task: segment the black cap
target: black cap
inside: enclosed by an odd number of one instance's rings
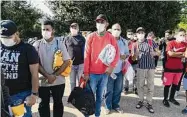
[[[17,27],[15,23],[13,21],[9,20],[2,20],[1,23],[1,30],[0,28],[1,37],[8,37],[12,35],[17,32]]]
[[[107,17],[103,14],[99,14],[101,15],[98,15],[95,21],[100,20],[104,20],[108,22],[108,21]]]
[[[136,33],[140,31],[146,32],[144,31],[146,30],[142,27],[138,27],[140,28],[137,28]]]

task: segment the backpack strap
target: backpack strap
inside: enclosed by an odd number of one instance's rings
[[[122,38],[121,39],[123,43],[125,47],[126,45],[125,40]]]
[[[39,54],[40,43],[41,45],[41,40],[38,40],[39,44],[38,42],[38,52]]]
[[[56,50],[59,50],[59,44],[58,46],[59,43],[57,38],[56,41]]]

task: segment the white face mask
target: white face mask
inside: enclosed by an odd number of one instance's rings
[[[143,42],[145,39],[145,34],[137,34],[137,37],[139,42]]]
[[[127,35],[128,40],[129,39],[132,39],[133,37],[133,35]]]
[[[135,40],[138,40],[137,37],[132,38]]]
[[[47,40],[51,38],[51,36],[52,32],[48,31],[42,31],[42,34],[43,38]]]
[[[104,31],[105,29],[105,24],[97,23],[96,22],[96,27],[99,33]]]
[[[8,47],[14,46],[16,43],[13,39],[14,38],[5,39],[7,38],[1,38],[1,40],[2,44]]]
[[[180,42],[185,42],[185,37],[181,36],[179,36],[175,39]]]
[[[121,33],[121,31],[115,30],[113,32],[112,30],[112,35],[115,37],[119,37]]]
[[[78,34],[78,30],[76,29],[70,28],[70,31],[72,36],[76,36]]]

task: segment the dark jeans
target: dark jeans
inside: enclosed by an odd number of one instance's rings
[[[40,87],[39,90],[39,96],[41,99],[42,100],[40,104],[39,105],[39,110],[38,108],[40,116],[41,117],[50,117],[50,105],[49,107],[50,99],[50,92],[51,92],[53,99],[53,117],[61,117],[63,116],[64,108],[62,101],[62,98],[64,94],[65,84],[61,84],[63,85],[59,85],[48,87]]]

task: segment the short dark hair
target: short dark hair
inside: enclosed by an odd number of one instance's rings
[[[153,31],[152,31],[148,33],[148,37],[149,36],[155,35]]]
[[[172,31],[170,30],[166,30],[165,33],[173,34],[172,33]]]
[[[41,24],[45,25],[49,25],[53,28],[54,28],[54,24],[53,21],[49,20],[46,20]]]
[[[179,31],[177,32],[185,32],[186,34],[186,30],[182,28],[181,28],[177,30]]]
[[[131,29],[127,29],[126,33],[127,32],[133,32],[133,30]]]

